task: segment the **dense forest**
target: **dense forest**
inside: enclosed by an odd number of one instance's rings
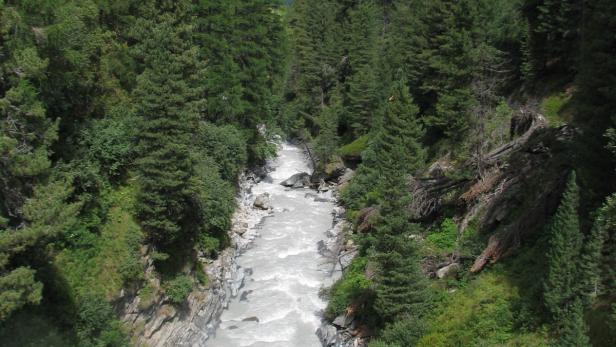
[[[213,256],[228,243],[226,234],[235,205],[235,181],[243,167],[260,163],[274,151],[257,125],[271,123],[274,131],[281,104],[279,96],[283,80],[285,50],[283,21],[278,6],[267,0],[233,1],[31,0],[25,1],[0,1],[1,180],[0,197],[0,344],[19,346],[122,346],[130,344],[129,335],[115,315],[112,304],[126,291],[137,291],[143,296],[152,296],[141,253],[148,252],[163,280],[162,287],[172,301],[182,303],[196,281],[207,281],[195,259],[199,256]]]
[[[208,283],[200,259],[213,259],[231,243],[227,234],[236,205],[237,179],[246,168],[259,166],[277,150],[271,139],[279,135],[308,143],[317,158],[317,174],[329,180],[341,165],[354,169],[355,177],[338,189],[352,228],[346,232],[360,251],[339,281],[323,292],[328,301],[325,320],[351,311],[370,347],[445,346],[612,346],[616,344],[616,166],[616,2],[610,0],[155,0],[0,0],[0,346],[130,346],[133,333],[119,320],[116,303],[127,295],[139,295],[144,306],[163,294],[172,304],[182,305],[193,288]],[[155,274],[145,272],[148,260],[154,264]]]
[[[285,97],[285,112],[291,133],[313,143],[326,173],[341,160],[358,166],[354,179],[340,191],[350,221],[356,223],[350,237],[360,246],[360,254],[346,270],[344,278],[329,290],[328,318],[351,312],[360,322],[359,334],[373,337],[370,346],[612,346],[616,341],[613,333],[616,315],[613,263],[614,249],[614,146],[616,66],[616,38],[611,34],[616,28],[616,5],[613,1],[491,0],[443,0],[341,1],[295,1],[289,17],[292,41],[291,69]]]

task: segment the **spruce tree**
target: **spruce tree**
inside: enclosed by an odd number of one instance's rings
[[[579,195],[579,189],[577,185],[575,172],[572,172],[569,176],[560,204],[549,225],[549,247],[547,253],[547,275],[544,282],[544,304],[555,321],[559,321],[577,296],[579,285],[579,269],[577,265],[583,241],[578,217]]]
[[[198,194],[194,192],[190,183],[193,176],[195,163],[190,152],[191,134],[197,126],[200,90],[190,81],[202,72],[194,47],[184,40],[185,35],[191,35],[190,26],[178,21],[182,19],[181,13],[172,11],[162,12],[145,24],[152,29],[141,44],[147,55],[145,71],[138,77],[135,95],[138,102],[136,112],[140,119],[139,148],[140,157],[138,161],[140,190],[138,198],[138,217],[153,242],[161,246],[167,246],[179,240],[186,240],[192,238],[187,229],[190,224],[189,216],[193,213],[192,209],[197,205],[193,201]]]
[[[591,345],[588,336],[588,327],[584,319],[584,306],[580,299],[575,299],[573,302],[563,314],[562,320],[558,322],[559,328],[559,337],[557,343],[558,347],[590,347]]]
[[[406,188],[406,182],[403,178],[421,167],[425,159],[425,151],[420,143],[424,130],[417,120],[418,110],[414,103],[406,85],[406,81],[403,77],[392,85],[382,119],[377,124],[380,128],[376,134],[375,138],[364,152],[362,156],[363,160],[356,177],[344,194],[344,199],[354,204],[362,204],[367,202],[378,203],[384,199],[391,200],[396,199],[399,193],[397,189],[403,192]],[[392,184],[398,184],[397,188],[393,188]],[[386,182],[391,179],[391,184]],[[392,196],[388,194],[396,194]]]

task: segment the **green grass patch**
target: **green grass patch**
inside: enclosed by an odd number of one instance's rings
[[[541,104],[541,110],[551,126],[556,127],[565,124],[567,121],[565,113],[566,107],[571,98],[564,93],[560,93],[558,94],[552,95],[544,99]]]
[[[338,149],[338,153],[342,156],[352,156],[354,157],[361,156],[361,154],[367,147],[369,143],[370,137],[367,135],[365,135],[360,137],[352,142],[343,146]]]

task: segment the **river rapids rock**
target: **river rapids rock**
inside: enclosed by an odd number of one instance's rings
[[[282,185],[286,187],[299,188],[305,187],[310,185],[310,174],[309,174],[305,172],[301,172],[303,173],[298,173],[293,175],[286,180],[280,183]]]
[[[263,194],[258,195],[255,199],[253,206],[262,210],[268,210],[272,208],[270,197],[271,196],[267,193],[263,193]]]

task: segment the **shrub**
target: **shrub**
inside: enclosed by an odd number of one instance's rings
[[[329,302],[326,311],[327,318],[332,319],[337,315],[342,313],[354,300],[359,298],[371,287],[371,281],[367,279],[364,273],[367,262],[365,258],[356,257],[346,270],[342,278],[335,283],[329,290]]]
[[[200,250],[204,253],[204,256],[211,258],[215,258],[217,255],[220,248],[220,240],[217,238],[203,232],[199,237],[198,242],[198,246]]]
[[[177,304],[181,304],[185,302],[192,290],[193,286],[193,282],[191,278],[185,275],[179,275],[172,280],[166,283],[165,288],[165,292],[169,298],[172,303]]]
[[[437,251],[442,252],[450,252],[454,250],[456,246],[457,240],[457,226],[455,222],[450,218],[444,219],[439,228],[428,235],[426,239],[430,245],[437,249]]]

